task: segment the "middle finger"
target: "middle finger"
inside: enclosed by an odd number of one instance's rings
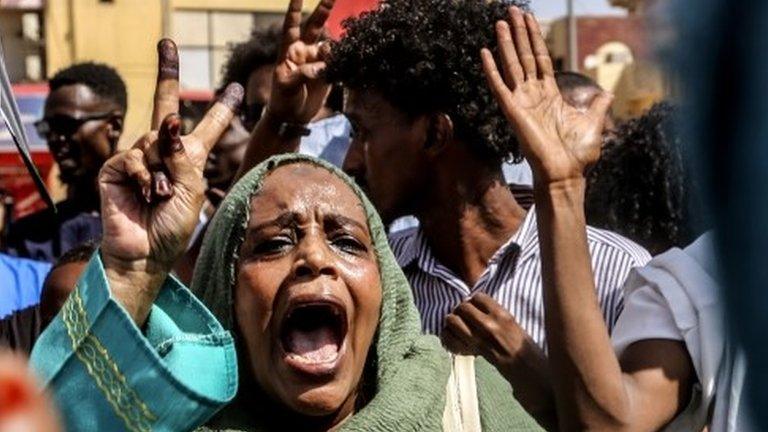
[[[513,37],[518,57],[523,68],[526,80],[535,80],[537,76],[536,64],[529,38],[529,34],[527,28],[524,17],[520,9],[516,7],[510,7],[510,18],[513,31]]]
[[[317,43],[324,33],[325,24],[329,16],[336,0],[321,0],[313,12],[308,19],[302,32],[301,39],[305,44],[313,44]]]

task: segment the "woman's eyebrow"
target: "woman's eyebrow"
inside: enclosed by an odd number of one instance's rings
[[[325,224],[334,225],[339,227],[344,226],[354,226],[366,233],[368,232],[368,227],[353,219],[339,214],[332,213],[325,216],[324,221]]]
[[[299,218],[299,214],[295,212],[287,212],[281,214],[275,218],[269,221],[261,223],[257,225],[249,227],[249,231],[258,231],[265,228],[274,227],[284,227],[293,225],[297,224]]]

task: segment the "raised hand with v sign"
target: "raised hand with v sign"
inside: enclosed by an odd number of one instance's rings
[[[274,73],[270,97],[265,113],[255,128],[243,162],[238,173],[237,179],[259,163],[276,154],[298,150],[301,136],[299,132],[316,116],[323,106],[330,91],[330,85],[324,80],[322,73],[326,67],[326,60],[330,53],[330,45],[321,42],[324,31],[324,27],[334,5],[335,0],[321,0],[302,27],[302,0],[291,0],[284,19],[282,40]]]
[[[335,1],[331,0],[321,0],[302,28],[301,26],[303,0],[291,0],[284,19],[282,41],[275,70],[270,100],[267,107],[267,113],[280,121],[298,124],[307,124],[322,107],[330,89],[329,85],[320,76],[326,66],[325,59],[328,54],[328,46],[320,42],[325,25]]]
[[[184,251],[197,222],[204,199],[203,167],[208,154],[228,126],[243,97],[243,88],[238,84],[231,84],[190,135],[180,136],[180,118],[178,114],[178,56],[175,44],[169,40],[163,40],[158,44],[159,64],[151,131],[145,135],[129,150],[110,159],[102,169],[99,180],[102,210],[103,238],[101,254],[111,291],[139,326],[145,322],[152,304],[175,261]]]

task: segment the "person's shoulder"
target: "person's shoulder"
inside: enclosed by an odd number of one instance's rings
[[[3,286],[9,289],[0,299],[0,317],[8,315],[13,312],[30,306],[38,302],[44,280],[51,268],[51,264],[18,257],[0,254],[0,280]]]
[[[0,253],[0,264],[7,267],[14,268],[27,268],[41,271],[46,273],[50,269],[51,265],[50,263],[38,261],[21,257],[7,255]]]
[[[588,226],[587,229],[587,238],[591,247],[599,246],[605,250],[609,250],[614,254],[618,254],[625,258],[631,259],[633,267],[642,266],[646,265],[652,258],[650,254],[644,247],[633,241],[617,233]]]

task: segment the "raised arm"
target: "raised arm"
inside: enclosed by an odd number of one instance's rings
[[[321,109],[331,88],[320,76],[326,66],[325,59],[328,54],[329,46],[319,43],[335,0],[321,0],[302,28],[301,27],[303,0],[291,0],[284,19],[282,41],[273,78],[270,98],[265,113],[254,129],[242,164],[236,177],[238,179],[256,165],[274,155],[298,150],[303,130],[310,121]]]
[[[102,207],[103,235],[101,255],[111,292],[140,327],[144,324],[151,308],[176,259],[183,253],[197,222],[204,198],[203,166],[209,152],[226,129],[243,97],[243,88],[238,84],[231,84],[193,132],[186,136],[180,136],[180,118],[178,114],[178,57],[175,44],[169,40],[162,40],[158,46],[159,68],[152,122],[153,130],[145,135],[129,150],[119,154],[108,161],[102,170],[99,180]]]
[[[650,340],[630,346],[621,359],[616,358],[597,300],[588,248],[584,211],[585,169],[599,159],[604,118],[612,100],[609,94],[598,95],[588,111],[580,111],[565,104],[555,82],[552,63],[538,25],[533,16],[511,7],[510,22],[498,22],[496,28],[499,45],[500,72],[492,52],[483,49],[482,62],[490,86],[502,110],[514,129],[534,173],[535,197],[540,243],[549,358],[560,430],[656,430],[664,426],[687,404],[690,394],[692,367],[684,346],[677,342]]]

